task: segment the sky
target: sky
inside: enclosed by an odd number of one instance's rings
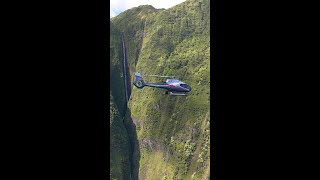
[[[186,0],[110,0],[110,18],[111,18],[126,10],[134,7],[138,7],[140,5],[151,5],[155,8],[157,9],[164,8],[166,9],[172,7],[185,1]]]

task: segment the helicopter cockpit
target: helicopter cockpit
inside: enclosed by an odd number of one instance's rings
[[[187,84],[180,84],[180,86],[189,90],[190,91],[191,91],[191,87]]]

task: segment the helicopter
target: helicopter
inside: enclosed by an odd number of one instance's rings
[[[185,94],[191,91],[191,86],[188,85],[188,84],[176,79],[168,79],[163,83],[146,83],[143,79],[140,73],[136,72],[135,73],[135,80],[133,83],[138,89],[142,89],[146,86],[150,87],[166,89],[167,91],[163,94],[174,96],[185,96],[188,94]],[[150,75],[148,76],[165,77],[175,77],[173,76],[162,76],[154,75]]]

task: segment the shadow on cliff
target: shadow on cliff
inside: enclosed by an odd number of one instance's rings
[[[124,124],[127,130],[127,132],[129,136],[130,147],[129,148],[131,155],[130,153],[131,168],[132,180],[138,180],[139,174],[139,169],[140,163],[139,165],[140,155],[140,147],[139,142],[137,137],[136,126],[133,121],[131,116],[131,112],[129,108],[127,108],[126,115],[125,114]]]

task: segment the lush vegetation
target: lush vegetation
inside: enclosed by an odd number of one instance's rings
[[[126,132],[126,128],[124,127],[123,120],[120,115],[112,97],[111,92],[110,95],[110,179],[119,179],[117,180],[125,179],[123,180],[129,179],[130,173],[130,168],[129,151],[128,146],[129,148],[129,141],[128,136]]]
[[[129,179],[130,168],[129,151],[129,141],[127,132],[125,127],[123,123],[123,118],[125,111],[125,99],[123,95],[124,93],[124,84],[122,74],[121,54],[120,37],[120,33],[111,22],[110,31],[110,75],[111,73],[110,83],[111,87],[110,92],[110,179],[115,179],[119,180],[124,179],[124,180]]]
[[[210,0],[188,0],[169,9],[156,10],[151,6],[141,6],[126,11],[115,17],[111,21],[116,28],[125,33],[125,37],[129,66],[134,67],[143,75],[157,74],[162,75],[175,75],[192,86],[192,90],[187,97],[176,97],[163,95],[163,90],[145,87],[142,91],[133,87],[129,103],[130,116],[136,127],[138,146],[135,150],[139,152],[139,168],[138,172],[139,179],[206,179],[210,178],[210,155],[209,151],[210,143],[210,33]],[[151,82],[163,81],[164,79],[144,76],[145,80]]]
[[[121,40],[120,31],[114,26],[112,22],[110,24],[110,86],[111,92],[114,98],[120,113],[121,117],[123,117],[125,112],[125,106],[126,108],[125,101],[125,97],[123,96],[125,92],[125,88],[123,88],[124,84],[123,72],[122,55],[122,51]]]
[[[127,60],[130,68],[135,68],[135,64],[137,63],[141,49],[143,39],[146,34],[145,35],[144,29],[146,25],[146,21],[155,13],[160,11],[149,5],[143,5],[138,7],[137,7],[127,10],[115,17],[111,20],[117,27],[121,32],[124,32],[126,48],[127,50]],[[135,77],[134,76],[132,70],[130,73],[131,77]],[[133,82],[133,79],[131,78],[131,82]]]

